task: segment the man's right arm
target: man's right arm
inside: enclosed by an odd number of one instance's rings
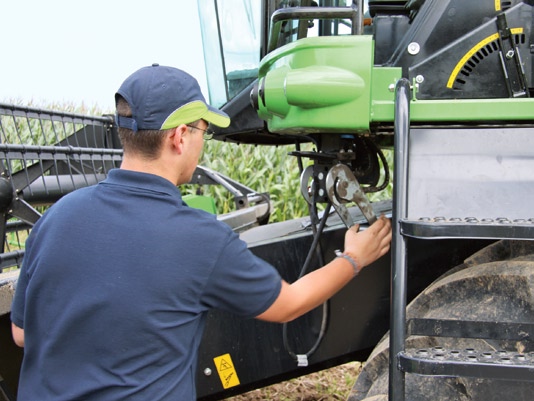
[[[279,296],[269,308],[256,317],[262,320],[281,323],[293,320],[320,305],[330,298],[348,283],[355,275],[353,264],[345,258],[336,258],[328,264],[302,277],[292,284],[283,281]],[[352,260],[356,262],[359,271],[364,267],[370,264],[388,252],[392,238],[390,221],[383,216],[370,227],[364,231],[358,232],[358,226],[350,227],[345,236],[345,247],[344,252],[349,255]]]

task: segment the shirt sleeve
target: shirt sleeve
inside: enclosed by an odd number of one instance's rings
[[[202,301],[206,306],[227,311],[244,318],[252,318],[266,311],[278,297],[281,290],[281,276],[273,266],[253,254],[247,247],[246,243],[233,234],[224,248],[213,269],[203,294]]]
[[[28,283],[28,278],[23,265],[20,272],[18,279],[16,283],[15,293],[11,309],[11,320],[17,327],[24,328],[24,320],[25,300],[26,290]]]
[[[31,230],[25,245],[25,254],[23,259],[21,268],[19,272],[19,276],[16,282],[15,292],[11,308],[11,320],[17,327],[24,328],[25,313],[26,307],[26,293],[30,278],[28,263],[29,258],[30,260],[34,242],[34,238],[37,234],[42,223],[45,220],[46,212]]]

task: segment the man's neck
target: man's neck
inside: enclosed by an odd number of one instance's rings
[[[166,179],[170,181],[174,185],[178,185],[178,180],[179,174],[176,174],[175,170],[161,160],[160,159],[152,160],[147,160],[139,158],[128,157],[124,157],[120,167],[121,169],[152,174],[157,175]]]

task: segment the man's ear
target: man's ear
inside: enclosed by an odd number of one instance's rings
[[[170,141],[170,145],[173,147],[174,151],[178,152],[178,154],[182,154],[184,145],[184,136],[187,132],[188,128],[185,124],[181,124],[181,125],[175,128],[169,133],[168,140]]]

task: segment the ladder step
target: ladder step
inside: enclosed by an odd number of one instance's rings
[[[408,320],[407,331],[410,335],[417,335],[443,337],[493,339],[513,341],[530,341],[534,340],[534,324],[527,322],[518,322],[473,321],[463,320],[440,319],[426,318],[413,318]]]
[[[517,353],[505,351],[477,351],[473,349],[455,350],[448,350],[441,347],[407,350],[398,354],[399,369],[407,373],[413,373],[430,376],[472,377],[522,381],[532,381],[534,370],[534,353]]]
[[[529,240],[534,239],[534,218],[518,219],[497,218],[497,219],[486,218],[482,219],[472,217],[462,218],[448,218],[442,217],[428,218],[424,217],[417,220],[407,219],[400,220],[400,227],[402,235],[418,238],[469,238],[492,239],[520,239]]]

